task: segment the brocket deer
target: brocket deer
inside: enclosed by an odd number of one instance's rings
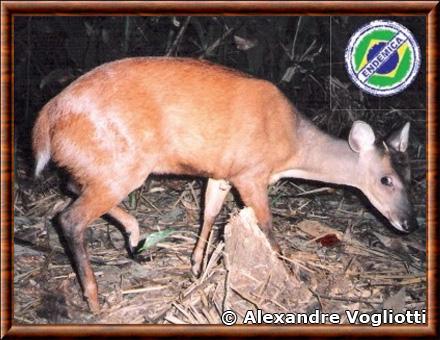
[[[354,121],[347,141],[335,138],[321,131],[297,111],[277,87],[267,81],[256,79],[242,73],[203,61],[181,58],[130,58],[101,65],[80,77],[45,105],[39,114],[33,132],[33,145],[36,161],[36,176],[40,173],[50,159],[70,173],[72,190],[77,193],[78,198],[59,215],[60,226],[71,251],[80,283],[91,310],[95,312],[99,311],[97,287],[84,242],[84,231],[91,222],[105,214],[110,215],[124,227],[131,247],[135,248],[139,240],[139,227],[135,218],[117,206],[129,193],[142,185],[149,174],[182,174],[208,177],[203,225],[192,256],[193,272],[199,274],[206,241],[216,217],[231,186],[237,189],[245,205],[254,209],[259,225],[275,248],[267,191],[268,185],[284,177],[293,177],[358,187],[395,228],[404,232],[410,232],[418,226],[408,193],[410,174],[407,155],[409,122],[384,141],[377,141],[373,130],[366,122]]]

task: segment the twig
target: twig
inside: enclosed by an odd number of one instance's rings
[[[185,21],[177,35],[172,45],[169,49],[166,54],[166,56],[170,56],[173,55],[178,46],[185,31],[192,17],[188,16]]]
[[[165,320],[166,320],[171,323],[174,324],[187,324],[187,323],[176,317],[172,315],[168,315],[170,316],[165,316]]]
[[[144,189],[144,185],[143,184],[139,190],[138,190],[137,194],[137,198],[135,204],[134,211],[137,212],[139,205],[140,201],[141,201]]]
[[[199,56],[199,59],[203,59],[206,56],[208,56],[219,46],[221,41],[222,41],[231,34],[234,30],[233,28],[229,28],[222,36],[215,41],[212,45],[207,48],[201,56]]]
[[[319,188],[304,192],[302,192],[298,194],[294,195],[297,196],[295,197],[302,196],[310,194],[313,194],[321,192],[328,192],[330,193],[334,191],[334,189],[329,187],[321,187],[323,188]]]
[[[308,272],[313,273],[317,271],[312,270],[298,262],[291,259],[282,255],[278,254],[277,254],[279,258],[280,258],[289,262],[300,267]]]
[[[293,61],[295,56],[295,48],[298,34],[300,29],[301,23],[301,21],[302,17],[299,17],[298,22],[296,29],[291,51],[290,56],[289,56],[291,61]]]
[[[335,296],[323,295],[317,293],[311,290],[310,290],[312,293],[313,294],[317,297],[319,296],[320,299],[332,300],[348,302],[360,303],[371,304],[381,304],[384,302],[382,301],[372,301],[361,299],[346,297],[339,297]]]
[[[200,277],[200,282],[203,282],[208,275],[210,271],[214,266],[216,262],[220,257],[221,253],[222,255],[224,253],[222,251],[224,247],[224,243],[222,242],[220,242],[217,246],[210,258],[208,263],[207,264],[206,268],[203,273],[201,279]]]
[[[236,289],[234,287],[230,286],[230,289],[239,296],[245,300],[249,302],[253,305],[258,309],[263,309],[259,306],[258,302],[254,301],[251,297],[247,296],[241,292],[240,292]]]
[[[189,183],[190,190],[192,195],[197,208],[198,209],[200,209],[200,205],[199,204],[198,199],[193,186],[195,182],[196,181],[191,181],[193,182]]]
[[[122,295],[131,294],[135,294],[147,292],[152,291],[160,290],[166,288],[166,286],[155,286],[151,287],[146,287],[135,289],[122,290]]]
[[[173,208],[175,208],[180,202],[186,193],[186,190],[183,190],[181,194],[179,196],[175,203],[173,204]]]
[[[146,198],[143,196],[141,196],[142,200],[146,202],[149,205],[161,215],[162,215],[162,211]]]

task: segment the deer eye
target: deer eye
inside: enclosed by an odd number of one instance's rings
[[[381,178],[381,183],[386,186],[392,186],[393,184],[391,177],[385,176]]]

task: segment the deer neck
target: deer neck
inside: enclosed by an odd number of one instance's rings
[[[358,154],[352,151],[347,141],[333,137],[320,130],[307,120],[301,117],[298,122],[297,127],[296,150],[283,171],[276,174],[270,179],[272,183],[280,178],[287,177],[292,177],[350,186],[359,187],[360,181],[358,177]]]

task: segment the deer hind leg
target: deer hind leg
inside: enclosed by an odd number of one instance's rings
[[[139,242],[140,233],[139,229],[139,225],[136,219],[131,215],[118,206],[116,206],[109,210],[106,214],[115,220],[123,227],[124,231],[128,237],[128,243],[129,249],[132,255],[133,255],[136,248]],[[79,186],[73,181],[69,181],[67,184],[67,189],[73,193],[78,196],[81,194],[81,190]]]
[[[222,207],[224,200],[231,188],[230,184],[223,180],[208,179],[208,182],[205,194],[205,203],[203,221],[201,232],[192,255],[192,273],[197,276],[200,274],[203,257],[208,238],[215,220]]]
[[[129,248],[131,255],[134,255],[137,246],[139,242],[140,233],[139,230],[139,224],[135,217],[134,217],[125,211],[121,208],[117,206],[113,208],[106,214],[114,219],[121,225],[122,225],[128,237],[128,242]]]
[[[267,187],[267,183],[257,178],[248,177],[244,179],[233,182],[239,192],[241,198],[244,204],[254,210],[260,229],[265,233],[274,251],[280,253],[280,248],[273,235],[272,222],[272,217],[269,206]]]
[[[59,217],[60,225],[68,246],[72,255],[73,260],[84,295],[92,312],[97,313],[99,310],[98,293],[96,280],[91,265],[85,244],[84,233],[89,224],[107,212],[119,202],[121,198],[114,196],[110,190],[100,187],[89,187],[82,192],[75,202],[64,210]]]

